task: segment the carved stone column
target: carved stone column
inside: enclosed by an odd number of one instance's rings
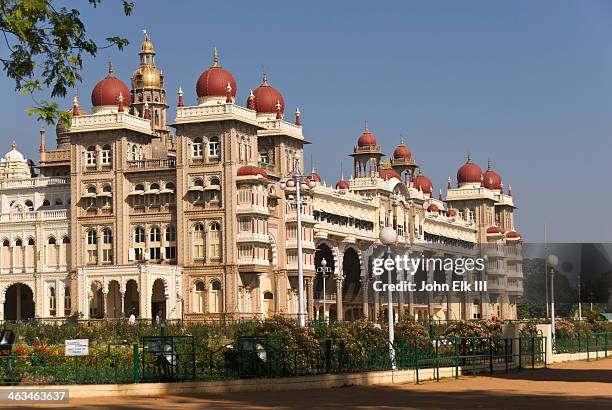
[[[336,302],[337,320],[340,321],[344,320],[343,307],[342,295],[343,281],[344,278],[342,276],[338,276],[335,278],[336,282]]]
[[[362,304],[363,316],[366,320],[370,320],[370,313],[368,297],[369,295],[369,280],[367,277],[362,280],[362,291],[363,299]]]
[[[274,272],[274,289],[275,293],[274,298],[274,302],[275,315],[279,315],[280,314],[280,310],[282,294],[280,286],[281,281],[280,280],[280,276],[278,272]]]
[[[314,320],[314,294],[313,279],[311,278],[305,278],[307,295],[307,308],[308,320]]]

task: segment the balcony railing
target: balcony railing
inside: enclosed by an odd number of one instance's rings
[[[156,159],[136,160],[128,161],[128,167],[131,169],[156,169],[163,168],[161,169],[176,168],[176,161],[173,157],[168,159]]]
[[[55,185],[70,185],[70,177],[40,177],[38,178],[34,178],[15,180],[6,180],[0,181],[0,189],[16,188],[39,187]]]
[[[68,220],[69,215],[69,211],[65,209],[58,210],[46,210],[32,211],[20,212],[6,213],[0,214],[0,222],[27,222],[32,221],[55,220]]]

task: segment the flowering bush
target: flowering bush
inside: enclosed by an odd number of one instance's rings
[[[502,333],[502,327],[499,322],[485,321],[460,321],[449,324],[442,336],[449,337],[501,337]]]

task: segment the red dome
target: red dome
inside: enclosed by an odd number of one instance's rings
[[[375,136],[366,128],[364,131],[358,139],[358,146],[362,147],[365,146],[375,146],[377,145],[377,141]]]
[[[267,178],[267,172],[263,169],[253,165],[247,165],[240,167],[237,172],[237,176],[255,176],[260,175],[264,177],[265,178]]]
[[[434,204],[432,204],[428,206],[427,211],[430,212],[437,212],[439,211],[438,207]]]
[[[393,157],[396,159],[407,159],[411,158],[411,150],[406,146],[402,143],[396,147],[393,153]]]
[[[394,170],[390,168],[382,168],[379,173],[380,177],[381,178],[385,180],[389,180],[392,178],[396,178],[401,181],[401,176]]]
[[[499,227],[495,226],[491,226],[487,228],[486,233],[489,234],[499,234],[501,233],[501,229]]]
[[[457,215],[457,211],[454,209],[449,209],[447,212],[447,216],[450,217],[455,217]]]
[[[343,179],[342,179],[338,181],[336,185],[336,189],[349,189],[349,185],[348,182]]]
[[[491,161],[488,162],[488,167],[487,171],[483,175],[483,183],[484,187],[492,190],[496,190],[500,191],[502,188],[502,179],[500,175],[493,171]]]
[[[515,239],[520,238],[520,234],[518,232],[514,231],[508,231],[506,234],[506,238],[513,239]]]
[[[280,103],[280,112],[284,114],[285,103],[282,94],[268,83],[266,73],[264,72],[262,84],[253,91],[254,97],[254,102],[255,110],[259,113],[277,113],[277,104]]]
[[[425,193],[431,193],[433,188],[432,182],[431,182],[429,178],[424,175],[421,174],[416,176],[413,180],[414,188],[419,189],[420,189]]]
[[[212,96],[219,97],[226,96],[227,92],[227,84],[229,83],[232,89],[231,92],[231,96],[235,97],[237,90],[237,85],[235,80],[231,73],[220,66],[218,62],[218,57],[216,47],[214,50],[213,65],[202,73],[199,77],[196,84],[196,92],[198,97],[205,97]]]
[[[320,175],[313,170],[309,177],[309,179],[313,180],[320,183],[321,182],[321,178]]]
[[[130,91],[124,82],[114,76],[112,69],[112,65],[109,62],[109,72],[106,78],[103,79],[98,82],[93,89],[91,95],[91,102],[94,107],[103,106],[119,106],[119,96],[120,94],[124,97],[123,104],[125,106],[129,106],[131,101]]]
[[[457,173],[457,181],[460,183],[472,183],[481,182],[482,171],[480,167],[476,164],[472,162],[470,155],[468,155],[468,159],[466,163],[462,166],[460,168]]]

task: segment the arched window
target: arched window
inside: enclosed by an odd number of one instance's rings
[[[152,227],[149,232],[149,258],[152,260],[161,260],[161,233],[159,227]]]
[[[144,191],[144,185],[141,184],[137,184],[134,189],[136,191]]]
[[[168,225],[165,232],[165,240],[169,242],[172,242],[176,240],[176,230],[174,226],[172,225]]]
[[[170,190],[174,190],[175,188],[175,184],[171,182],[168,182],[165,186],[166,189]]]
[[[140,227],[136,227],[134,231],[134,259],[138,261],[142,260],[144,256],[145,236],[145,232],[144,228]]]
[[[209,229],[209,241],[208,239],[209,247],[209,255],[210,259],[217,259],[217,260],[221,258],[221,229],[219,223],[214,222],[210,224]]]
[[[10,247],[10,241],[7,239],[6,238],[3,242],[3,247]]]
[[[97,264],[98,260],[97,247],[97,232],[93,229],[88,230],[86,235],[87,237],[87,243],[86,247],[87,251],[87,264]]]
[[[150,231],[150,241],[153,242],[159,242],[160,240],[160,229],[157,227],[152,227]]]
[[[57,198],[54,203],[56,206],[60,206],[63,205],[63,200],[59,198]]]
[[[112,191],[112,186],[110,185],[105,185],[103,188],[103,192],[107,192],[111,193]]]
[[[34,246],[35,244],[35,242],[33,238],[29,238],[28,242],[28,246]]]
[[[210,309],[210,313],[220,313],[222,308],[222,290],[221,283],[216,280],[212,282],[211,286]]]
[[[144,243],[145,241],[145,232],[143,228],[141,227],[137,227],[134,232],[134,242],[137,243]]]
[[[194,285],[195,298],[194,303],[194,313],[204,313],[205,290],[204,282],[198,280]]]
[[[50,237],[48,240],[48,244],[51,245],[56,245],[56,241],[55,237]]]
[[[150,190],[158,190],[160,189],[160,185],[158,183],[154,183],[150,185]]]
[[[65,244],[70,244],[70,238],[67,236],[65,236],[62,241],[64,245]]]
[[[64,316],[69,316],[71,313],[71,291],[69,286],[65,286],[64,293]]]
[[[95,230],[91,229],[92,230],[87,231],[87,244],[89,245],[93,245],[97,244],[97,234]]]
[[[215,177],[213,177],[212,179],[211,177],[210,184],[212,186],[220,186],[220,182],[219,178]]]
[[[274,298],[272,292],[266,291],[263,296],[264,300],[272,300]]]
[[[203,156],[203,145],[202,138],[200,137],[196,137],[193,142],[192,150],[192,154],[194,158],[202,158]]]
[[[42,204],[42,207],[49,207],[50,205],[50,201],[47,199],[45,199]]]
[[[46,263],[48,267],[58,266],[59,262],[59,250],[57,246],[57,242],[56,237],[50,236],[47,241],[48,246],[46,248]]]
[[[165,232],[165,239],[166,243],[165,252],[165,259],[176,259],[176,228],[172,225],[167,225]]]
[[[203,259],[204,257],[205,234],[205,230],[203,224],[199,223],[194,225],[193,238],[193,258],[198,259]]]
[[[201,179],[199,178],[194,180],[194,186],[203,187],[204,185],[204,181]]]
[[[113,251],[112,247],[113,241],[113,236],[111,228],[104,228],[102,234],[103,232],[102,255],[102,263],[111,263],[113,259]]]
[[[138,160],[138,149],[136,145],[132,145],[131,152],[132,160]]]
[[[21,247],[23,244],[22,240],[20,239],[16,239],[15,244],[16,247]]]
[[[33,202],[30,200],[26,200],[25,202],[25,206],[27,207],[29,211],[33,211],[34,209]]]
[[[112,149],[110,145],[107,144],[102,147],[101,165],[111,165],[112,159]]]
[[[212,137],[209,139],[208,146],[208,155],[212,157],[218,157],[220,154],[220,147],[219,138],[217,137]]]
[[[91,167],[95,167],[96,165],[96,150],[95,146],[89,146],[88,148],[87,146],[86,157],[86,166]]]
[[[48,299],[49,307],[49,316],[54,317],[56,316],[56,295],[55,288],[50,286],[49,291]]]
[[[97,191],[95,186],[89,186],[87,190],[87,193],[90,194],[96,194]]]

